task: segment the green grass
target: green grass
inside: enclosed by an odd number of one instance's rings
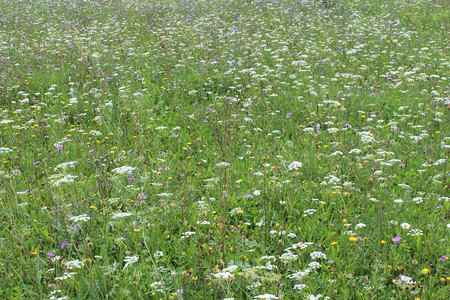
[[[108,1],[12,1],[0,0],[0,299],[320,299],[446,299],[449,292],[449,135],[449,73],[448,40],[450,8],[445,1],[327,1],[255,0],[153,1],[120,0]]]

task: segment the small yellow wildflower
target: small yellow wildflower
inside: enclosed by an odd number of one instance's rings
[[[427,275],[431,272],[430,271],[428,268],[424,268],[421,272],[422,274]]]

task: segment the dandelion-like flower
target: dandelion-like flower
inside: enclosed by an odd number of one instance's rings
[[[403,223],[399,226],[401,226],[401,228],[405,229],[409,229],[410,228],[410,224],[406,223]]]

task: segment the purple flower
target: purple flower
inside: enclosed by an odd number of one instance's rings
[[[401,163],[400,162],[399,167],[405,167],[405,164],[403,163]]]
[[[68,245],[68,241],[63,241],[60,246],[62,251],[63,249],[64,251],[64,248]]]
[[[248,194],[245,196],[249,199],[253,199],[254,198],[253,195],[249,194]]]
[[[62,148],[63,150],[63,145],[59,144],[55,146],[57,147],[56,148],[58,152],[61,152]]]
[[[398,236],[394,238],[393,237],[392,241],[398,244],[401,242],[402,238],[403,237]]]
[[[375,93],[371,93],[370,96],[375,96]]]
[[[447,259],[447,258],[444,254],[443,256],[439,258],[440,263],[441,262],[445,262]]]
[[[40,164],[40,161],[37,161],[33,162],[33,165],[36,166]]]
[[[50,259],[56,256],[54,253],[50,252],[47,253],[47,258]]]
[[[291,117],[291,113],[287,113],[286,116],[288,118],[290,118]]]
[[[141,200],[144,200],[148,198],[149,197],[145,194],[143,193],[139,193],[141,194],[138,194],[137,198]]]

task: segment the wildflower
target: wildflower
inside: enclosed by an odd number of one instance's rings
[[[293,288],[295,290],[301,290],[307,288],[307,285],[305,284],[295,284]]]
[[[410,224],[406,223],[402,223],[400,226],[404,229],[409,229],[410,228]]]
[[[220,272],[212,275],[217,279],[225,279],[223,280],[229,279],[233,279],[234,277],[234,275],[229,272]]]
[[[13,150],[9,148],[1,147],[0,148],[0,154],[6,153],[13,152]]]
[[[133,215],[131,213],[121,212],[119,213],[115,213],[112,217],[112,219],[121,218]]]
[[[339,243],[337,242],[331,242],[332,247],[333,246],[335,246]]]
[[[79,260],[75,260],[73,261],[69,261],[65,263],[65,266],[70,270],[74,268],[80,268],[84,266],[85,265],[84,262],[83,262]]]
[[[448,260],[448,257],[444,255],[443,256],[439,258],[440,263],[441,262],[444,262]]]
[[[137,262],[139,260],[139,256],[135,255],[133,256],[127,256],[124,258],[124,262],[126,262],[126,263],[123,269],[124,270],[130,265]]]
[[[402,238],[399,236],[398,236],[394,238],[393,237],[392,241],[398,244],[401,242]]]
[[[311,259],[315,260],[323,258],[324,259],[328,258],[327,257],[325,254],[319,251],[315,251],[310,254]]]
[[[55,255],[55,254],[51,252],[48,252],[47,254],[47,258],[50,259],[56,256]]]
[[[357,240],[356,237],[352,236],[349,238],[350,243],[351,242],[355,242]]]
[[[148,196],[147,195],[143,193],[139,193],[137,196],[137,199],[142,200],[144,200],[148,198]]]
[[[317,262],[313,261],[315,262],[311,262],[308,264],[308,268],[313,269],[319,269],[321,268],[321,264]]]
[[[298,256],[297,255],[290,252],[286,252],[288,253],[284,253],[280,256],[280,260],[285,263],[289,263],[288,262],[297,260]]]
[[[163,252],[161,251],[157,251],[152,255],[156,258],[163,257]]]
[[[302,167],[302,163],[297,161],[293,161],[288,167],[289,170],[299,170],[297,169]]]
[[[68,245],[68,241],[63,241],[60,246],[61,250],[65,250],[63,249]]]
[[[86,214],[82,214],[84,215],[75,216],[71,217],[70,220],[70,221],[77,222],[82,221],[86,221],[90,220],[90,217]]]
[[[355,228],[358,229],[366,227],[366,224],[362,223],[359,223],[355,225]]]
[[[136,169],[134,167],[128,166],[121,166],[123,167],[116,168],[111,171],[117,174],[129,174]]]
[[[271,294],[267,294],[266,292],[266,294],[255,296],[254,299],[261,299],[265,300],[276,299],[280,299],[276,296]]]
[[[71,174],[63,176],[61,179],[55,181],[52,183],[54,186],[58,186],[64,183],[73,183],[78,177],[79,176],[69,175]],[[54,175],[49,178],[49,179],[53,179],[58,177],[62,175],[60,174],[56,175]]]
[[[79,226],[78,224],[75,224],[75,226],[69,229],[69,232],[73,232],[76,231]]]
[[[412,229],[406,234],[409,236],[419,236],[423,235],[423,234],[422,230],[416,229]]]
[[[424,275],[428,275],[430,272],[431,271],[427,268],[425,268],[420,272]]]

